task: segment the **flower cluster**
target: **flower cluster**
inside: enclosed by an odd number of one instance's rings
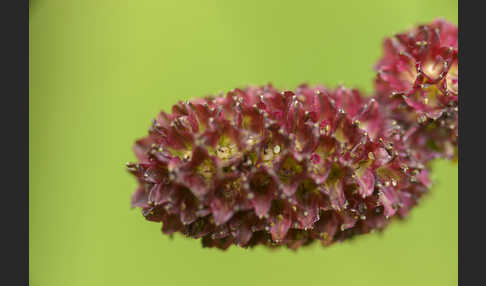
[[[383,46],[384,54],[376,66],[377,76],[375,83],[376,91],[376,99],[387,109],[389,118],[393,118],[408,130],[412,149],[422,151],[430,159],[443,156],[454,159],[457,155],[458,119],[458,32],[457,27],[443,20],[437,20],[428,25],[423,25],[404,33],[385,39]]]
[[[447,22],[438,21],[385,41],[385,55],[377,66],[376,95],[364,96],[359,90],[342,87],[328,89],[323,86],[302,85],[291,91],[279,91],[271,85],[232,90],[224,95],[191,100],[174,105],[170,114],[161,112],[151,125],[148,136],[137,141],[134,147],[138,163],[127,163],[127,169],[138,179],[139,185],[132,198],[132,206],[140,208],[148,221],[162,222],[162,231],[166,234],[181,233],[188,237],[201,238],[203,246],[225,249],[233,244],[245,247],[252,247],[261,244],[270,247],[284,246],[294,249],[317,240],[326,245],[386,227],[392,217],[404,217],[430,187],[427,164],[429,160],[438,156],[450,157],[450,150],[457,147],[457,29]]]

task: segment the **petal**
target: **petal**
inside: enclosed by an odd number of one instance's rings
[[[234,213],[233,206],[227,202],[222,199],[216,198],[214,198],[211,202],[210,206],[213,215],[214,221],[216,225],[220,225],[225,223],[232,217]]]
[[[271,226],[270,231],[272,238],[273,241],[278,242],[283,240],[287,234],[287,233],[290,228],[291,224],[291,220],[289,216],[284,215],[280,215],[275,219],[273,220],[274,224]]]
[[[162,226],[162,232],[166,234],[171,234],[178,231],[182,229],[182,225],[177,215],[168,215],[164,218]]]
[[[321,189],[321,192],[323,192],[329,196],[329,201],[330,199],[331,206],[334,210],[339,211],[343,210],[346,206],[346,202],[347,202],[343,188],[343,184],[342,180],[336,180],[335,182],[328,185],[327,184],[327,188]]]
[[[155,184],[151,189],[149,193],[149,197],[150,201],[155,203],[157,205],[164,204],[169,201],[170,196],[172,191],[172,187],[170,185],[160,184]]]
[[[417,203],[412,194],[403,191],[399,193],[400,201],[400,207],[398,211],[400,216],[402,218],[407,216],[411,208]]]
[[[314,223],[319,220],[319,208],[317,204],[313,204],[309,206],[305,206],[297,211],[297,218],[303,228],[306,230],[313,227]]]
[[[144,161],[148,159],[148,151],[149,151],[152,144],[156,143],[153,137],[146,137],[141,139],[137,140],[133,148],[134,151],[136,156],[140,161]]]
[[[146,191],[144,186],[139,186],[134,194],[132,195],[131,200],[131,206],[132,208],[136,207],[140,207],[144,208],[149,206],[148,203],[148,195]]]
[[[343,231],[344,231],[353,227],[356,225],[357,220],[354,216],[354,215],[344,212],[343,212],[339,215],[340,219],[340,230]]]
[[[356,172],[356,181],[358,182],[359,188],[359,194],[364,198],[369,196],[373,193],[375,184],[375,178],[374,174],[370,168],[363,167],[363,168],[358,169]]]
[[[254,221],[249,215],[245,215],[247,216],[240,217],[237,219],[232,220],[230,224],[230,228],[233,230],[232,233],[234,240],[237,245],[244,246],[249,242],[253,234],[251,227],[252,221]]]
[[[339,228],[339,221],[334,211],[328,211],[322,213],[320,220],[315,224],[314,228],[318,233],[323,245],[327,245],[331,244],[335,235]]]
[[[190,224],[185,226],[185,230],[184,233],[189,236],[196,238],[199,238],[205,236],[210,233],[213,229],[214,227],[209,223],[207,219],[203,218],[200,218]]]
[[[394,215],[395,214],[398,207],[399,200],[398,196],[396,192],[393,188],[388,187],[384,187],[386,188],[383,188],[381,193],[379,196],[379,202],[383,205],[384,209],[384,213],[385,217],[390,217]]]
[[[274,197],[270,194],[255,194],[253,199],[252,200],[252,204],[254,208],[255,212],[255,214],[259,217],[263,217],[267,216],[270,209],[273,198]]]

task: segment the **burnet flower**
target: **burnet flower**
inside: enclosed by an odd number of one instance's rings
[[[132,206],[143,208],[143,214],[148,220],[162,222],[162,232],[169,234],[176,232],[195,238],[201,238],[204,246],[226,248],[232,244],[248,247],[263,244],[270,247],[284,245],[294,249],[318,239],[325,245],[376,229],[384,228],[391,217],[406,215],[429,186],[428,173],[421,162],[416,160],[400,142],[402,136],[393,122],[382,117],[378,103],[374,98],[361,96],[359,91],[340,87],[334,90],[303,85],[292,91],[280,92],[271,86],[251,87],[244,90],[237,89],[219,97],[209,97],[180,103],[174,106],[171,114],[161,113],[153,122],[148,136],[138,141],[134,147],[140,163],[128,164],[128,169],[138,178],[140,185],[132,199]]]
[[[434,157],[452,157],[457,151],[457,28],[443,21],[439,20],[384,41],[385,52],[377,67],[376,93],[367,97],[355,89],[302,85],[292,91],[280,91],[270,85],[233,90],[224,95],[195,99],[174,105],[170,114],[162,112],[153,121],[147,136],[137,141],[134,147],[138,162],[126,164],[128,169],[137,178],[139,185],[132,197],[132,206],[140,208],[148,221],[162,222],[162,231],[166,234],[180,233],[186,236],[201,239],[203,246],[225,249],[232,245],[251,247],[262,244],[268,247],[284,246],[294,249],[319,240],[324,246],[362,234],[384,229],[392,219],[405,217],[429,188],[428,163]]]
[[[429,159],[444,156],[450,158],[457,157],[458,118],[458,97],[459,93],[458,82],[458,31],[456,26],[441,19],[438,19],[427,25],[421,25],[406,32],[385,39],[383,45],[384,54],[376,66],[377,76],[375,81],[376,93],[376,98],[382,105],[386,106],[387,116],[399,122],[408,132],[409,141],[414,149],[421,149]]]

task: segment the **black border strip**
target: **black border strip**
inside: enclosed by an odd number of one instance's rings
[[[485,17],[480,5],[473,5],[482,2],[470,1],[459,1],[459,70],[460,77],[459,82],[461,91],[459,97],[459,229],[459,251],[458,255],[459,263],[459,285],[484,285],[484,255],[485,237],[482,232],[484,228],[483,218],[486,210],[485,185],[482,179],[486,178],[485,156],[486,148],[486,142],[484,138],[486,133],[486,106],[485,102],[486,94],[484,86],[486,82],[486,72],[484,36],[484,21]]]
[[[2,128],[1,132],[2,152],[2,183],[1,187],[2,217],[2,241],[3,251],[1,256],[3,260],[2,275],[0,280],[2,285],[29,285],[29,258],[28,254],[29,244],[28,198],[29,184],[29,143],[28,138],[29,106],[29,1],[16,0],[14,1],[2,1],[1,11],[3,15],[0,19],[2,35],[1,43],[2,51],[2,77],[1,116]]]

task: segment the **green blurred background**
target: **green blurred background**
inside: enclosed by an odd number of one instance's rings
[[[145,135],[151,120],[161,108],[167,110],[177,101],[252,84],[272,83],[280,88],[293,88],[301,82],[324,83],[334,87],[339,82],[371,91],[374,74],[371,67],[381,54],[380,47],[383,37],[437,17],[443,17],[457,24],[457,1],[428,1],[418,0],[396,1],[269,1],[81,0],[31,0],[30,24],[30,273],[31,285],[55,286],[88,285],[282,285],[428,285],[457,285],[457,246],[458,212],[457,165],[447,162],[436,162],[433,176],[435,185],[432,191],[412,213],[407,221],[394,223],[382,234],[369,235],[324,249],[317,245],[294,252],[287,250],[270,251],[262,248],[249,250],[233,247],[226,252],[202,248],[200,242],[176,235],[172,240],[160,233],[160,224],[145,221],[139,211],[130,209],[129,200],[137,182],[124,169],[124,163],[135,159],[131,147],[135,139]]]

